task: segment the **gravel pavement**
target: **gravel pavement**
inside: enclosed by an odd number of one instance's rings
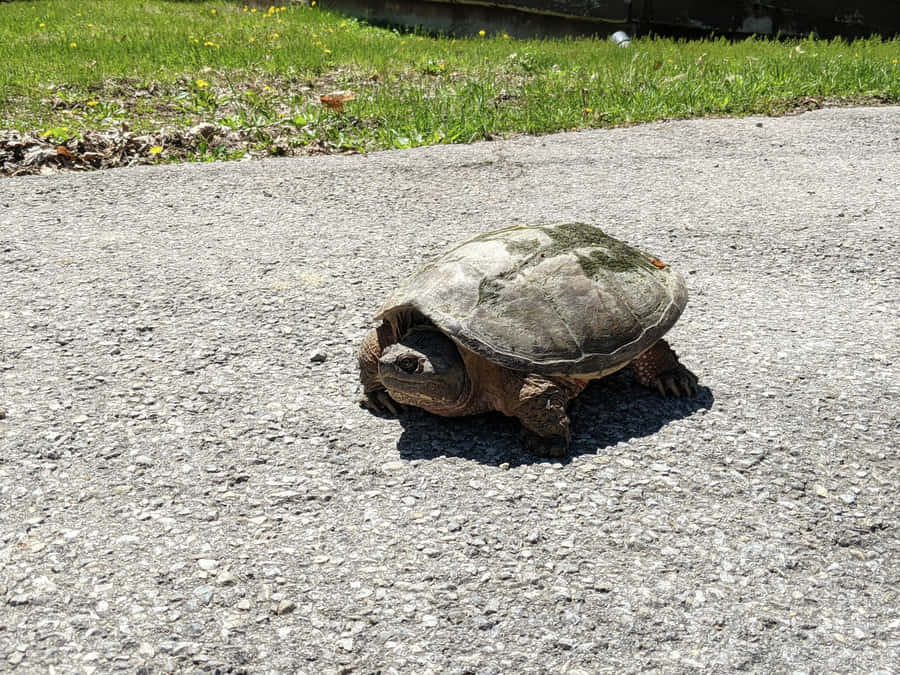
[[[141,168],[0,180],[0,669],[26,673],[187,672],[371,673],[900,672],[900,459],[900,107],[828,109],[779,119],[701,120],[377,154]],[[695,401],[667,401],[639,388],[627,371],[592,385],[574,405],[573,456],[562,462],[537,460],[520,452],[515,425],[498,415],[445,421],[416,411],[398,419],[376,417],[357,406],[356,349],[384,295],[430,254],[474,233],[512,223],[591,222],[684,271],[692,300],[669,338],[704,387]]]

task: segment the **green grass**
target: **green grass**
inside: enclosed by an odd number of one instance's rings
[[[22,0],[0,6],[0,128],[39,132],[62,143],[92,130],[126,126],[138,132],[185,128],[206,120],[250,134],[249,148],[265,153],[289,152],[302,147],[367,150],[475,140],[513,133],[538,133],[698,116],[769,114],[831,102],[900,102],[900,41],[760,41],[637,39],[625,50],[601,39],[518,40],[499,35],[456,39],[377,28],[340,15],[297,4],[270,11],[224,2],[180,2],[157,0]],[[240,155],[242,151],[212,143],[182,152],[181,157],[213,159]],[[318,96],[336,90],[351,90],[356,96],[341,113],[322,105]]]

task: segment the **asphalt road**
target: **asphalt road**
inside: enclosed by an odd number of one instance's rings
[[[379,154],[126,169],[0,181],[0,671],[78,673],[125,671],[504,673],[687,672],[900,672],[900,538],[898,528],[900,405],[900,107],[823,110],[779,119],[702,120]],[[357,407],[355,351],[383,297],[431,253],[472,234],[513,223],[592,222],[685,272],[692,300],[669,338],[703,385],[695,401],[667,401],[639,388],[627,371],[591,386],[575,404],[573,454],[566,462],[537,461],[519,450],[515,425],[498,415],[449,421],[414,412],[398,420],[376,417]]]

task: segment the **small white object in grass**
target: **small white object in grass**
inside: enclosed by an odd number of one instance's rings
[[[610,40],[620,47],[626,47],[630,46],[631,39],[628,34],[620,30],[615,32],[610,35]]]

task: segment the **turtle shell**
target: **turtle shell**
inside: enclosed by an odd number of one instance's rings
[[[398,317],[423,315],[456,342],[487,359],[509,368],[549,375],[597,377],[620,368],[655,343],[677,320],[688,300],[683,276],[657,259],[611,237],[598,228],[583,224],[558,225],[514,226],[476,236],[444,252],[405,281],[385,302],[375,319],[399,322]]]

